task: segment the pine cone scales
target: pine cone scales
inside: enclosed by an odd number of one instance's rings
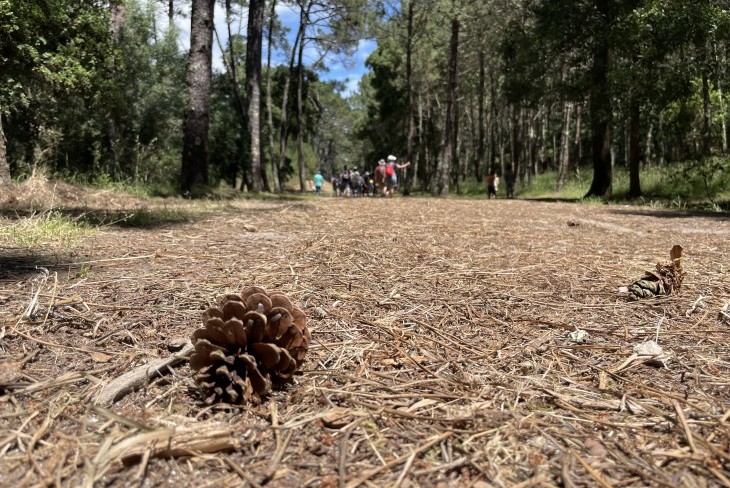
[[[247,287],[240,295],[227,295],[220,306],[208,309],[203,315],[203,327],[194,331],[191,338],[196,350],[190,359],[190,366],[195,372],[195,379],[206,395],[206,404],[222,401],[230,403],[240,403],[252,393],[263,397],[270,392],[272,385],[289,381],[302,364],[309,346],[311,335],[306,323],[306,315],[281,293],[268,294],[262,287]]]
[[[656,271],[646,271],[643,278],[632,283],[628,288],[628,296],[629,300],[637,300],[676,293],[680,290],[685,273],[681,265],[682,246],[676,244],[670,252],[671,261],[667,264],[658,263],[656,266]]]

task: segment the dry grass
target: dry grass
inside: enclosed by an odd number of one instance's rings
[[[67,250],[38,256],[3,252],[0,289],[0,484],[11,486],[70,485],[291,486],[730,486],[730,320],[722,311],[730,299],[730,222],[726,216],[696,216],[614,207],[507,201],[321,199],[303,202],[238,202],[218,207],[192,221],[169,223],[151,228],[106,227]],[[104,385],[137,367],[168,356],[198,326],[202,310],[223,295],[253,282],[287,294],[307,312],[315,340],[303,373],[294,384],[256,405],[203,407],[185,363],[171,367],[110,407],[94,404]],[[684,245],[686,278],[680,295],[660,300],[628,303],[616,291],[667,256],[674,243]],[[665,368],[642,360],[627,362],[635,345],[657,338],[669,360]],[[589,332],[585,343],[572,342],[567,334],[578,329]]]

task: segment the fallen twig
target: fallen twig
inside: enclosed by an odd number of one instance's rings
[[[102,405],[109,405],[119,400],[129,393],[146,384],[150,379],[163,374],[164,369],[185,360],[191,355],[195,347],[191,344],[187,344],[181,351],[174,355],[154,361],[152,363],[140,366],[133,370],[128,372],[108,383],[99,394],[96,399],[96,403]]]

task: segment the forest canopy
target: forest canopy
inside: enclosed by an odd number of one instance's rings
[[[576,0],[220,0],[0,0],[0,185],[41,170],[56,177],[84,183],[136,185],[167,194],[203,195],[216,187],[249,192],[305,191],[316,170],[331,178],[347,167],[373,168],[381,157],[393,153],[412,164],[403,170],[403,193],[419,192],[440,196],[463,192],[471,183],[482,183],[487,172],[513,176],[521,187],[548,173],[557,191],[581,171],[591,174],[584,195],[611,199],[617,170],[628,175],[627,197],[642,197],[642,175],[654,167],[702,182],[709,199],[728,183],[727,62],[730,44],[730,1]],[[357,91],[347,90],[344,79],[335,79],[327,73],[334,62],[351,67],[364,40],[375,42]]]

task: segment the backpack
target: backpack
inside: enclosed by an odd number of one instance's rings
[[[394,165],[388,164],[386,167],[386,176],[390,177],[393,176],[394,172]]]

